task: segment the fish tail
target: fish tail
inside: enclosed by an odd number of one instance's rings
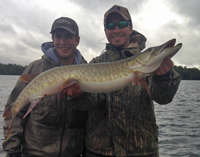
[[[13,125],[14,121],[14,117],[11,122],[9,130],[5,141],[7,141],[10,136]]]

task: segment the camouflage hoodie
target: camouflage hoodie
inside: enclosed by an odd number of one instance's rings
[[[141,156],[157,154],[158,150],[158,128],[156,124],[156,119],[155,117],[153,100],[160,104],[166,104],[171,102],[178,88],[180,81],[180,75],[173,70],[165,75],[157,77],[152,75],[152,76],[146,78],[147,83],[149,87],[152,99],[150,99],[146,91],[142,85],[138,85],[134,86],[134,87],[130,85],[120,90],[113,92],[105,94],[106,98],[103,105],[102,102],[102,108],[98,108],[89,110],[87,123],[86,136],[86,149],[97,154],[101,154],[109,156],[116,156],[120,157],[125,156]],[[146,38],[141,34],[135,31],[133,31],[130,39],[131,43],[126,49],[120,50],[117,49],[110,44],[106,44],[106,51],[99,56],[95,58],[91,61],[92,63],[105,62],[111,62],[123,59],[129,57],[138,53],[145,47]]]

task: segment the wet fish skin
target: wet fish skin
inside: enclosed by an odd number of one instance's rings
[[[175,45],[176,40],[173,39],[159,46],[149,48],[139,54],[129,58],[115,62],[102,63],[90,64],[72,65],[53,68],[46,71],[42,73],[33,79],[23,90],[19,95],[14,103],[5,110],[3,117],[12,118],[9,131],[6,140],[9,138],[14,120],[18,112],[25,106],[30,103],[30,107],[24,117],[24,119],[38,103],[44,97],[60,93],[67,87],[76,83],[79,85],[82,91],[94,93],[105,93],[114,91],[122,88],[130,84],[134,85],[140,83],[142,83],[150,96],[146,82],[141,79],[150,74],[156,70],[161,64],[164,59],[169,56],[175,54],[179,51],[182,46],[182,44]],[[23,81],[30,80],[27,75],[23,76],[23,75],[19,78]]]

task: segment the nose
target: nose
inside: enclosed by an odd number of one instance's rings
[[[62,37],[60,41],[61,44],[65,44],[67,42],[67,38],[63,37]]]
[[[120,32],[120,28],[117,26],[115,26],[115,29],[113,31],[117,33],[118,32]]]

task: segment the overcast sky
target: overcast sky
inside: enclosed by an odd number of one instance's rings
[[[0,63],[6,64],[11,63],[26,65],[35,60],[40,58],[43,54],[40,47],[43,42],[51,41],[50,29],[54,20],[62,16],[73,18],[79,26],[80,35],[81,39],[78,48],[87,61],[89,61],[100,54],[105,47],[107,40],[105,37],[103,25],[103,16],[106,11],[115,4],[127,7],[132,17],[133,25],[134,29],[145,35],[147,39],[146,48],[159,45],[173,38],[177,38],[177,43],[183,43],[183,47],[181,49],[173,58],[175,65],[180,65],[190,67],[196,67],[200,69],[200,0],[117,0],[40,0],[0,0]]]

